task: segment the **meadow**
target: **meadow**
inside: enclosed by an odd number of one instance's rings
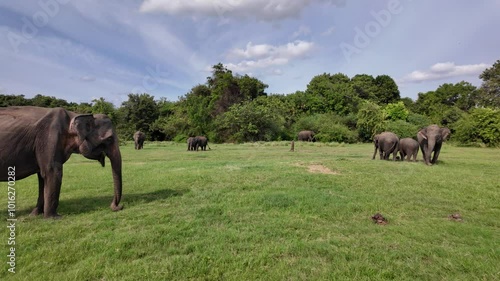
[[[8,272],[7,190],[7,183],[2,182],[0,217],[4,224],[0,232],[3,259],[0,280],[500,280],[500,149],[459,147],[444,143],[438,164],[430,167],[423,164],[420,152],[417,163],[385,161],[371,159],[374,150],[372,144],[295,143],[295,152],[290,152],[289,142],[230,144],[210,144],[210,151],[188,152],[186,145],[170,142],[146,142],[143,150],[135,151],[131,142],[121,148],[123,159],[123,211],[113,212],[109,208],[113,193],[110,162],[103,168],[96,162],[74,154],[65,165],[59,209],[62,219],[56,220],[28,216],[37,199],[37,180],[35,176],[16,182],[16,274]],[[370,217],[379,212],[387,219],[387,224],[376,224]],[[449,219],[450,214],[460,213],[461,220]]]

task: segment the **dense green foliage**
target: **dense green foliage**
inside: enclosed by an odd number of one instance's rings
[[[0,106],[19,105],[33,105],[47,107],[62,107],[81,113],[103,113],[109,115],[115,124],[121,139],[130,140],[137,129],[145,132],[149,140],[166,140],[185,141],[188,136],[205,135],[213,142],[235,142],[289,140],[294,139],[299,130],[313,130],[318,134],[317,139],[324,142],[369,142],[374,134],[387,130],[393,131],[401,137],[414,137],[419,129],[430,124],[436,124],[449,127],[452,131],[451,139],[463,144],[480,143],[489,146],[500,146],[497,128],[500,105],[500,60],[480,75],[484,82],[479,89],[465,81],[454,84],[445,83],[433,91],[418,94],[416,102],[408,98],[401,98],[397,85],[391,77],[386,75],[373,76],[359,73],[351,78],[341,73],[332,74],[324,73],[313,77],[305,90],[283,95],[265,93],[268,85],[249,75],[235,75],[222,64],[214,65],[212,71],[206,82],[195,86],[177,101],[157,100],[147,93],[129,94],[128,99],[118,109],[103,98],[93,100],[92,103],[70,103],[61,99],[40,95],[28,100],[22,95],[0,95]]]
[[[6,182],[1,196],[0,219],[4,224],[0,229],[4,245],[0,280],[318,280],[497,280],[500,261],[500,222],[498,168],[500,157],[498,149],[454,146],[444,143],[439,164],[432,167],[422,164],[420,152],[417,163],[371,160],[373,144],[295,143],[295,152],[289,152],[289,142],[260,142],[241,144],[211,144],[212,150],[205,152],[187,152],[185,144],[170,142],[148,142],[141,151],[135,151],[131,142],[121,147],[123,162],[123,211],[112,212],[109,207],[113,194],[111,167],[107,165],[103,168],[96,162],[74,154],[65,165],[59,212],[64,216],[59,220],[46,220],[28,215],[38,200],[37,175],[16,182],[16,274],[7,271],[8,237]],[[378,211],[388,220],[388,225],[376,225],[371,218]],[[450,220],[447,216],[459,212],[463,221]]]

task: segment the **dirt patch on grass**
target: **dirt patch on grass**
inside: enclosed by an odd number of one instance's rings
[[[323,165],[319,164],[311,164],[295,163],[294,166],[305,167],[307,168],[308,172],[313,173],[318,173],[325,174],[336,175],[341,174],[337,171],[334,171]]]

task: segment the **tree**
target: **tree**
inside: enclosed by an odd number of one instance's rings
[[[493,67],[488,68],[481,73],[479,77],[483,80],[479,93],[478,92],[479,98],[479,102],[481,106],[486,107],[500,108],[500,60],[498,60],[491,66]]]
[[[373,76],[365,74],[358,74],[353,77],[350,82],[352,86],[355,93],[362,99],[377,102],[376,92],[378,91],[375,79]]]
[[[159,111],[156,103],[153,96],[144,93],[142,94],[128,94],[128,100],[122,103],[123,110],[125,122],[129,124],[128,129],[139,130],[143,131],[147,136],[151,130],[150,126],[159,116]]]
[[[255,141],[269,141],[279,139],[284,129],[285,119],[282,113],[286,110],[278,99],[269,99],[263,96],[252,101],[246,101],[240,104],[236,104],[230,107],[229,111],[226,112],[217,119],[218,135],[218,141],[232,141],[236,142]]]
[[[26,99],[24,95],[0,95],[0,107],[15,106],[21,106],[30,105],[30,101],[27,99]]]
[[[409,113],[404,104],[402,101],[400,101],[396,103],[391,103],[387,105],[384,109],[384,111],[386,119],[389,119],[393,121],[400,120],[406,121],[408,117]]]
[[[385,120],[384,114],[380,106],[372,102],[367,101],[363,104],[362,104],[357,114],[357,126],[360,139],[364,141],[372,140],[373,136],[377,133],[382,132],[385,128]]]
[[[375,94],[378,104],[383,105],[381,104],[386,104],[399,101],[400,99],[400,93],[397,85],[391,77],[387,75],[380,75],[375,78],[375,84],[377,87],[377,91]]]

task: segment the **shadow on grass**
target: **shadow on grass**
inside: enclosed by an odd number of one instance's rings
[[[60,200],[59,205],[58,212],[62,215],[89,213],[103,208],[109,208],[113,198],[112,192],[111,194],[106,196],[88,197]],[[181,196],[190,191],[187,189],[176,190],[168,189],[163,189],[148,193],[136,193],[128,194],[126,193],[122,195],[122,199],[120,205],[126,208],[141,204],[164,200],[173,197]],[[23,209],[16,212],[16,216],[28,216],[36,204],[32,204],[34,205],[28,209]]]

